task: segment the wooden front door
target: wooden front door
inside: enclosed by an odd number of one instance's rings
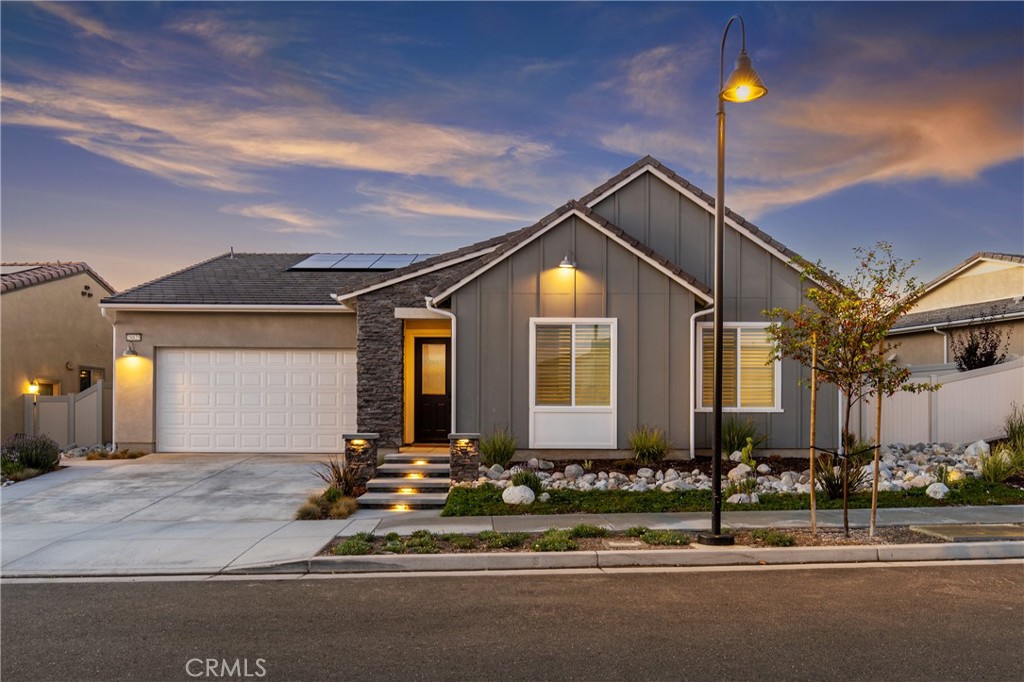
[[[451,403],[450,338],[417,338],[415,342],[414,372],[415,376],[414,393],[414,436],[416,442],[446,442],[450,433]]]

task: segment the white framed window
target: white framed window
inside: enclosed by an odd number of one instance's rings
[[[723,328],[723,411],[734,412],[782,412],[781,397],[781,361],[772,359],[772,345],[767,336],[767,323],[724,323]],[[709,411],[713,408],[714,352],[713,324],[701,322],[698,326],[699,364],[697,372],[699,402],[698,411]]]
[[[616,444],[616,418],[617,320],[613,318],[530,318],[530,448],[614,448]]]

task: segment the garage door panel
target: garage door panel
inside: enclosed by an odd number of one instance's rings
[[[343,447],[342,433],[356,430],[356,364],[354,351],[260,350],[246,349],[158,349],[156,362],[157,406],[157,448],[162,451],[237,452],[340,452]]]

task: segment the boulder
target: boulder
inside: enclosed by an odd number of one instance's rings
[[[587,473],[582,476],[582,481],[588,484],[593,484],[599,477],[595,474],[591,473]]]
[[[527,467],[535,470],[540,468],[540,461],[536,458],[530,458],[527,463]]]
[[[608,490],[610,484],[607,479],[603,479],[596,482],[593,487],[594,490]]]
[[[573,480],[582,477],[584,474],[584,469],[579,465],[575,464],[571,464],[566,467],[564,473],[566,479]]]
[[[653,478],[654,474],[653,470],[649,468],[640,468],[637,472],[637,476],[644,479]]]
[[[730,504],[750,504],[750,498],[747,494],[743,494],[737,493],[727,498],[726,502]]]
[[[763,463],[757,466],[757,472],[763,475],[771,474],[771,469],[767,464],[763,464]]]
[[[730,481],[737,482],[745,479],[752,470],[749,466],[741,463],[731,470],[729,471],[727,476]]]
[[[538,501],[543,502],[548,502],[550,499],[550,494],[546,492],[543,492],[538,499]]]
[[[733,451],[729,456],[729,460],[733,462],[740,462],[742,459],[742,453],[739,451]]]
[[[515,505],[528,505],[533,503],[535,499],[535,495],[532,489],[527,486],[511,486],[506,488],[502,494],[502,499],[506,504]]]
[[[979,440],[973,443],[972,443],[965,448],[964,453],[964,457],[979,457],[983,455],[988,456],[990,452],[990,446],[983,440]]]
[[[949,492],[949,489],[944,483],[936,482],[928,486],[925,492],[928,496],[934,499],[944,499]]]
[[[665,473],[664,478],[665,481],[670,481],[675,480],[680,478],[680,474],[673,468],[669,468]]]
[[[495,464],[487,470],[487,477],[494,479],[498,479],[505,470],[500,464]]]
[[[541,460],[539,464],[539,468],[546,471],[554,468],[554,463],[550,461]]]

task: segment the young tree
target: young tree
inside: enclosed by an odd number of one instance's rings
[[[907,263],[893,255],[891,244],[880,242],[872,249],[853,249],[859,260],[858,269],[848,279],[818,263],[803,268],[802,279],[817,284],[806,293],[809,304],[803,304],[796,310],[777,308],[765,312],[773,321],[767,332],[774,345],[775,356],[792,358],[815,371],[817,382],[834,384],[843,397],[843,431],[838,451],[843,461],[843,488],[844,530],[848,534],[849,471],[850,449],[859,439],[852,431],[851,418],[854,406],[864,399],[876,394],[890,395],[898,390],[918,392],[931,389],[930,385],[910,382],[910,371],[886,360],[885,338],[889,330],[898,319],[910,309],[921,288],[913,277],[907,276],[915,261]],[[875,443],[876,470],[881,443]],[[816,339],[816,352],[812,360],[812,339]]]
[[[950,344],[957,370],[963,372],[999,364],[1005,361],[1009,348],[1010,329],[1004,331],[991,324],[984,325],[971,326],[953,332]]]

